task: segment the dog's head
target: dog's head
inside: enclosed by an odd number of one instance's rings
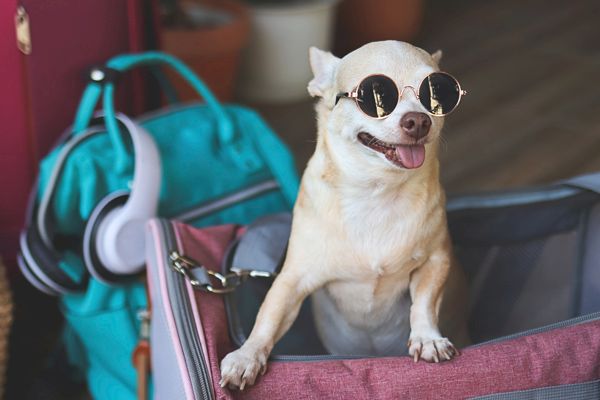
[[[413,170],[419,168],[430,158],[435,157],[437,145],[443,123],[443,117],[429,115],[416,97],[420,83],[428,75],[439,70],[438,64],[441,57],[441,51],[432,54],[404,42],[391,41],[368,43],[341,59],[314,47],[310,49],[310,62],[314,75],[308,86],[308,91],[312,96],[321,98],[317,110],[319,122],[319,130],[328,136],[327,140],[336,159],[343,164],[357,164],[374,168],[392,170]],[[385,118],[374,118],[361,111],[354,99],[345,97],[336,100],[337,94],[352,92],[364,78],[374,75],[384,75],[392,79],[402,95],[393,111]]]

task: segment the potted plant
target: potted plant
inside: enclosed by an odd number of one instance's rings
[[[235,79],[237,75],[241,51],[248,38],[249,28],[249,16],[248,9],[244,4],[234,0],[203,0],[193,1],[161,0],[161,26],[159,40],[161,49],[181,59],[199,74],[219,99],[223,101],[231,100],[233,96]],[[169,73],[168,75],[183,100],[198,97],[179,77]]]
[[[337,22],[335,38],[335,50],[339,55],[343,55],[369,42],[390,39],[408,41],[412,40],[420,30],[423,16],[423,0],[344,0],[338,9]]]
[[[312,76],[308,60],[308,50],[311,45],[324,49],[331,49],[335,8],[339,0],[245,0],[250,9],[251,31],[249,43],[243,52],[238,93],[243,99],[258,102],[284,102],[297,100],[308,97],[306,86]]]

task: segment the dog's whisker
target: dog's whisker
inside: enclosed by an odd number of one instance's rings
[[[448,142],[446,138],[444,136],[440,136],[440,140],[441,146],[444,151],[446,151],[448,146]]]

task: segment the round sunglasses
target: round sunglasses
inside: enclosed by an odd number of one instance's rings
[[[354,100],[361,111],[371,117],[379,119],[387,117],[393,112],[406,89],[411,89],[426,111],[433,116],[444,116],[456,109],[462,96],[467,95],[466,91],[462,90],[457,80],[449,74],[442,72],[434,72],[425,77],[420,84],[417,92],[413,86],[404,86],[400,92],[395,82],[390,78],[381,74],[368,76],[362,80],[356,88],[350,92],[337,93],[335,105],[339,102],[340,98],[350,98]]]

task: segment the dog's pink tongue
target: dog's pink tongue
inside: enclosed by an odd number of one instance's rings
[[[425,145],[415,145],[413,146],[397,146],[395,149],[397,158],[399,159],[404,167],[410,169],[418,168],[424,163],[425,157]]]

